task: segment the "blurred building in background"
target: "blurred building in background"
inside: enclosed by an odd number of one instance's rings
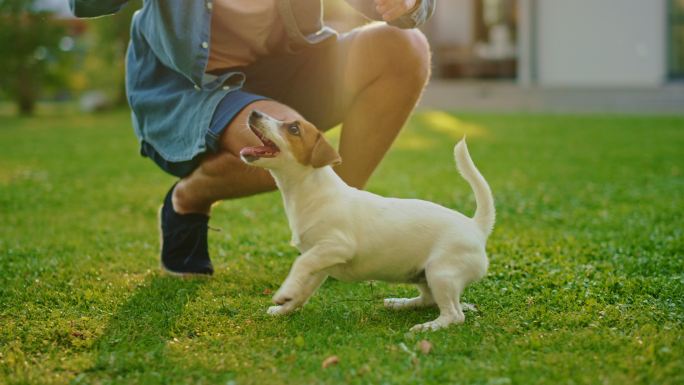
[[[423,29],[430,41],[434,52],[435,76],[443,78],[492,79],[516,80],[525,85],[558,86],[658,86],[684,77],[684,0],[437,0],[436,14]],[[341,0],[324,0],[327,22],[339,30],[345,31],[367,22]],[[59,17],[69,17],[67,0],[37,0],[37,7],[53,10]]]
[[[429,24],[424,29],[430,40],[434,55],[436,75],[449,78],[512,79],[516,77],[518,66],[518,58],[516,38],[519,26],[517,0],[452,0],[438,2],[436,12]]]
[[[443,0],[438,2],[437,12],[425,30],[433,45],[436,76],[450,78],[515,79],[524,85],[575,87],[609,87],[658,86],[684,77],[684,0]]]
[[[611,112],[639,111],[646,112],[684,113],[684,0],[438,0],[435,15],[422,29],[430,41],[433,52],[433,78],[422,100],[423,105],[433,108],[508,111]],[[142,5],[141,0],[133,0],[115,16],[85,20],[73,19],[68,7],[68,0],[0,0],[0,51],[4,56],[5,82],[0,81],[0,101],[17,100],[21,111],[30,112],[34,100],[65,101],[78,98],[98,101],[95,108],[89,106],[94,103],[81,103],[85,110],[126,104],[124,84],[124,60],[132,13]],[[326,23],[343,32],[368,22],[342,0],[324,0]],[[55,25],[55,33],[42,33],[21,20],[33,20],[41,26]],[[10,4],[23,4],[24,13],[36,13],[33,18],[11,11]],[[30,88],[21,73],[33,73],[34,83]],[[33,39],[17,39],[29,35]]]

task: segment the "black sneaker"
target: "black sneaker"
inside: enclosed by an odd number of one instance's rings
[[[176,185],[174,184],[167,194],[159,211],[159,218],[161,245],[161,267],[165,272],[182,277],[189,276],[209,276],[213,274],[213,267],[209,257],[207,238],[209,216],[202,214],[179,214],[174,211],[172,201],[172,194]]]

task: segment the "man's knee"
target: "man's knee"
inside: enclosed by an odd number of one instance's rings
[[[430,75],[431,61],[431,56],[429,42],[423,33],[417,29],[401,29],[389,26],[382,27],[381,37],[386,44],[382,45],[388,48],[385,54],[388,59],[387,64],[388,70],[408,81],[414,80],[413,83],[421,87],[425,85]]]

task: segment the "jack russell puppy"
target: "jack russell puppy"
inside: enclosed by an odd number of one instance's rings
[[[275,305],[268,309],[268,315],[284,315],[301,308],[328,276],[345,281],[379,280],[391,282],[416,284],[421,294],[414,298],[389,298],[384,301],[385,306],[394,309],[438,306],[440,314],[435,320],[413,326],[410,331],[437,330],[465,320],[460,297],[467,285],[483,277],[489,267],[484,245],[495,223],[495,208],[490,188],[471,160],[464,139],[455,146],[454,153],[458,169],[474,190],[477,208],[473,218],[424,200],[387,198],[348,186],[333,170],[332,166],[341,163],[339,155],[312,124],[304,120],[283,122],[254,109],[248,119],[249,128],[263,141],[263,146],[242,148],[240,158],[248,164],[268,169],[274,178],[281,193],[292,234],[292,243],[301,253],[294,263],[288,276],[273,298]]]

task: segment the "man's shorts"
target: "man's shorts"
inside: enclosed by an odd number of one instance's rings
[[[343,103],[344,66],[349,48],[354,32],[340,36],[335,42],[305,49],[298,54],[280,54],[259,58],[256,62],[245,67],[232,68],[227,71],[241,71],[247,76],[243,88],[228,93],[216,108],[211,124],[206,135],[208,153],[214,153],[220,150],[218,139],[237,114],[250,104],[258,100],[274,100],[294,109],[321,130],[327,130],[341,123],[346,112]],[[165,161],[150,145],[143,149],[147,156],[168,173],[181,178],[187,176],[198,167],[206,153],[199,155],[188,161],[176,162]]]

